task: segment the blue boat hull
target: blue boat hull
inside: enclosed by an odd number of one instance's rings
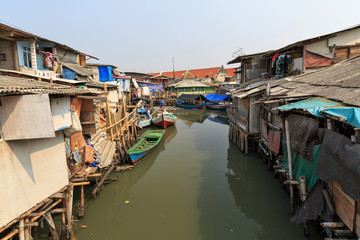
[[[205,107],[207,103],[205,102],[202,104],[197,105],[193,104],[195,105],[189,104],[184,104],[180,101],[176,101],[176,103],[179,107],[183,108],[194,109],[200,109]]]
[[[133,164],[134,164],[142,159],[148,155],[153,149],[149,149],[149,150],[141,152],[134,154],[129,154],[131,160]]]

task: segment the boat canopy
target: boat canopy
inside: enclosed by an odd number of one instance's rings
[[[196,95],[192,94],[184,94],[180,95],[177,99],[177,100],[186,101],[201,100],[206,100],[206,97],[202,96],[204,95],[194,94]]]
[[[211,94],[208,94],[206,97],[207,100],[216,102],[220,102],[230,97],[229,96],[229,95],[212,94]]]

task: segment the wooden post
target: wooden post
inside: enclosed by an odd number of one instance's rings
[[[81,188],[81,194],[80,198],[81,196],[80,202],[78,208],[78,216],[84,216],[84,212],[85,214],[84,209],[84,185],[82,185]]]
[[[24,222],[25,227],[26,226],[24,230],[25,240],[30,240],[31,238],[31,226],[27,226],[28,222],[29,224],[29,220],[27,217]]]
[[[299,179],[300,194],[301,200],[302,202],[306,201],[307,196],[306,185],[306,180],[305,176],[300,176]],[[309,227],[308,222],[306,219],[304,222],[304,232],[306,236],[309,236]]]
[[[19,222],[18,226],[19,230],[19,240],[25,240],[25,236],[24,229],[25,228],[24,223],[24,219],[20,219]]]
[[[59,240],[59,238],[58,234],[56,230],[55,224],[52,217],[50,212],[48,212],[44,217],[47,222],[49,226],[49,230],[52,238],[52,240]]]
[[[124,96],[122,96],[122,101],[123,109],[125,120],[125,121],[127,132],[128,141],[131,147],[131,142],[130,135],[129,126],[127,116],[127,110],[126,108]]]
[[[110,108],[109,107],[108,95],[106,95],[106,103],[107,119],[107,126],[110,127],[112,125],[111,120]],[[114,129],[110,128],[110,132],[111,140],[114,141],[113,130]],[[104,90],[106,94],[107,92],[107,87],[105,82],[104,84]]]
[[[112,171],[115,167],[115,164],[112,164],[108,171],[105,174],[101,180],[94,189],[92,193],[93,198],[97,198],[96,197],[97,192],[100,190],[100,186],[101,187],[108,176]]]
[[[245,132],[244,136],[245,140],[244,138],[245,146],[245,154],[248,155],[248,136]]]
[[[291,150],[290,139],[289,124],[288,119],[289,118],[285,117],[285,125],[286,141],[288,157],[288,162],[289,176],[290,180],[293,180],[292,165],[292,159]],[[294,192],[293,185],[290,184],[289,186],[290,192],[290,202],[291,212],[293,215],[294,211]]]
[[[53,84],[53,78],[50,78],[50,84]]]
[[[121,148],[120,142],[121,136],[120,132],[118,128],[118,127],[117,123],[115,126],[115,132],[117,136],[118,139],[117,144],[119,148],[121,156],[121,158],[124,158],[124,154]],[[116,123],[116,120],[115,114],[113,114],[114,122]],[[124,150],[126,151],[126,147]]]
[[[61,239],[65,239],[66,237],[66,216],[65,214],[67,213],[63,212],[61,215]],[[66,210],[66,201],[64,198],[63,203],[63,208],[64,206]]]
[[[66,191],[65,208],[66,206],[66,238],[68,239],[72,239],[73,235],[72,226],[72,202],[73,186],[70,186]]]
[[[38,81],[41,82],[42,81],[41,77],[38,77]]]

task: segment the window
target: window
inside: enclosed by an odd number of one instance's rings
[[[6,54],[0,54],[0,61],[6,61]]]
[[[23,54],[24,61],[24,65],[29,68],[32,68],[31,55],[31,50],[30,48],[26,46],[22,46]]]

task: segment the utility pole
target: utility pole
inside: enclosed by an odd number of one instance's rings
[[[173,76],[175,82],[175,74],[174,61],[174,57],[172,57],[173,67]]]

